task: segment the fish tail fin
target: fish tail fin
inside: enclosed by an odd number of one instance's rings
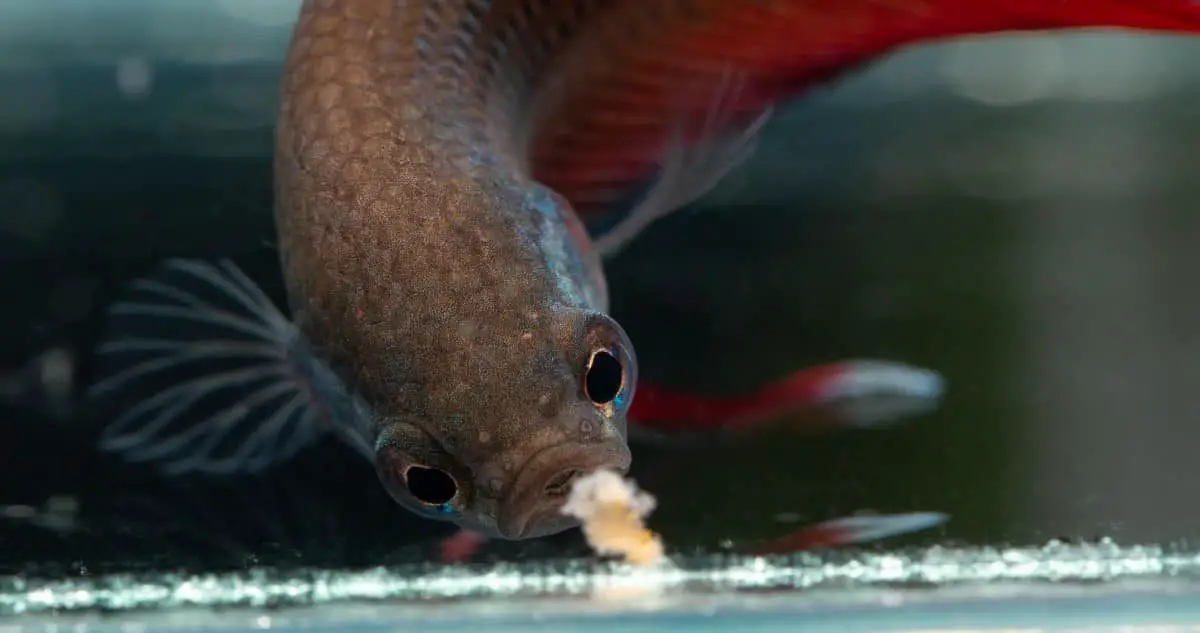
[[[945,524],[949,519],[948,515],[932,512],[915,512],[889,515],[870,515],[846,517],[812,525],[778,538],[766,542],[749,549],[747,553],[758,555],[783,554],[802,551],[859,544],[930,529]]]
[[[98,446],[131,462],[151,462],[170,475],[190,473],[219,474],[258,472],[295,455],[329,428],[321,381],[330,379],[297,330],[262,290],[231,262],[171,259],[153,274],[130,283],[127,295],[109,307],[106,337],[97,348],[98,379],[88,389],[89,399],[114,398],[120,405],[114,419],[104,424]]]
[[[821,410],[827,414],[822,421],[826,425],[840,427],[872,427],[930,411],[938,405],[944,391],[944,381],[937,372],[895,362],[872,360],[855,360],[804,368],[751,393],[732,397],[712,397],[661,388],[651,384],[639,383],[628,419],[647,430],[664,434],[674,432],[734,430],[755,428],[807,410]]]

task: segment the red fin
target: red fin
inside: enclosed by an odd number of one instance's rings
[[[925,513],[846,517],[806,527],[789,534],[748,549],[746,553],[757,555],[784,554],[802,551],[863,543],[928,529],[944,524],[950,518],[942,513]]]
[[[692,0],[677,3],[625,2],[590,21],[556,93],[541,108],[530,146],[533,177],[565,196],[582,215],[600,211],[652,169],[678,119],[701,112],[729,68],[747,77],[748,85],[737,103],[726,104],[749,121],[771,103],[794,97],[806,88],[906,45],[957,36],[1020,30],[1051,30],[1078,27],[1119,27],[1183,33],[1200,31],[1200,3],[1193,0],[762,0]]]
[[[867,426],[892,421],[904,416],[928,410],[937,404],[944,389],[942,377],[932,371],[886,361],[847,361],[803,369],[754,393],[731,397],[708,397],[660,388],[646,383],[639,383],[628,418],[644,429],[664,433],[729,429],[742,429],[775,421],[789,414],[811,408],[832,406],[834,415],[830,423],[839,426]]]
[[[487,539],[484,535],[465,529],[461,529],[439,542],[440,558],[443,563],[465,563],[475,556]]]

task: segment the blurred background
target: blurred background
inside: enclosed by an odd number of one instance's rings
[[[786,107],[769,125],[758,153],[698,206],[651,227],[609,270],[615,312],[638,346],[642,375],[662,384],[716,392],[749,389],[802,366],[851,358],[883,358],[935,369],[947,379],[941,408],[882,429],[813,434],[792,423],[716,445],[636,453],[641,484],[660,498],[653,524],[681,551],[714,551],[786,532],[801,524],[863,511],[942,511],[953,517],[944,529],[899,542],[1034,544],[1057,538],[1167,544],[1200,533],[1200,479],[1194,456],[1200,441],[1200,266],[1200,183],[1194,179],[1200,132],[1200,41],[1105,32],[970,39],[909,50]],[[90,451],[92,435],[108,413],[80,405],[78,389],[92,378],[90,350],[103,325],[103,308],[124,283],[169,256],[230,257],[282,302],[270,207],[271,130],[280,65],[298,3],[294,0],[8,0],[0,6],[0,363],[0,571],[301,563],[362,564],[429,557],[429,540],[446,530],[410,519],[385,497],[370,467],[337,446],[319,448],[261,479],[230,481],[171,481]],[[582,550],[567,536],[498,553],[529,556]]]

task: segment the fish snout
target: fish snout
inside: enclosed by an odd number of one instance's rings
[[[623,439],[613,438],[602,443],[586,443],[570,442],[557,445],[539,451],[521,468],[511,488],[501,501],[497,519],[497,528],[503,538],[514,540],[543,537],[578,526],[578,519],[562,514],[561,510],[571,491],[572,486],[577,479],[598,470],[611,470],[623,475],[628,471],[631,460],[630,450]]]

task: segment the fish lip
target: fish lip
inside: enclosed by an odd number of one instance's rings
[[[565,442],[548,447],[537,452],[527,461],[513,482],[511,489],[503,498],[497,516],[496,526],[501,538],[516,540],[545,536],[578,526],[578,520],[561,514],[560,510],[567,498],[546,498],[543,491],[550,480],[568,470],[577,470],[585,474],[604,468],[613,470],[623,475],[627,473],[631,462],[631,454],[627,444],[621,440],[599,444],[587,444],[575,442]],[[545,517],[561,516],[561,521],[549,528],[531,534],[529,526],[541,523]]]

